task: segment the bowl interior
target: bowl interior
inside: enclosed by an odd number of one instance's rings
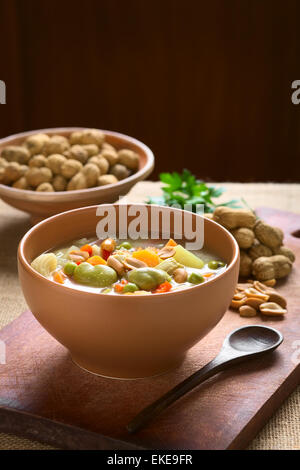
[[[133,210],[146,209],[146,218],[143,219],[142,225],[148,227],[147,232],[150,233],[151,221],[155,212],[162,214],[160,221],[166,216],[170,222],[170,234],[172,238],[176,232],[174,226],[174,212],[179,212],[186,215],[182,219],[182,227],[189,219],[195,228],[196,218],[200,218],[203,225],[204,233],[204,246],[207,250],[211,251],[225,261],[228,265],[232,264],[238,255],[238,247],[234,239],[230,233],[218,224],[201,216],[168,207],[152,206],[141,204],[129,204],[125,205],[111,204],[101,206],[104,215],[100,216],[96,214],[98,206],[94,206],[77,209],[56,215],[38,224],[26,234],[21,243],[21,255],[24,261],[29,265],[35,257],[42,253],[66,244],[76,239],[88,236],[93,236],[97,238],[96,231],[96,227],[100,220],[107,215],[106,209],[114,208],[117,215],[117,233],[120,228],[118,224],[118,216],[121,208],[125,211],[128,224],[136,218],[136,215],[129,215]],[[158,230],[161,238],[163,238],[162,221]],[[185,235],[181,240],[186,241]]]

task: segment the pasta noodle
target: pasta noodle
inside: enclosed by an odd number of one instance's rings
[[[52,253],[46,253],[48,254],[43,254],[39,256],[31,263],[31,267],[44,276],[47,277],[57,268],[57,260],[56,256]]]

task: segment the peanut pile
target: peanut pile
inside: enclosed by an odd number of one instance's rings
[[[241,317],[252,317],[260,313],[269,316],[281,316],[287,313],[287,302],[285,298],[276,291],[273,287],[275,285],[276,279],[262,283],[258,281],[249,280],[245,283],[238,283],[231,303],[231,307],[238,310]]]
[[[68,138],[62,135],[32,134],[20,145],[10,145],[2,149],[0,160],[0,183],[21,189],[45,192],[77,190],[117,183],[137,171],[139,164],[139,155],[130,149],[118,150],[105,141],[105,136],[102,131],[95,129],[85,129],[85,130],[73,132]]]
[[[231,307],[239,310],[240,316],[254,316],[259,312],[263,314],[276,316],[283,315],[287,312],[286,308],[287,302],[274,288],[277,280],[285,277],[291,272],[295,256],[289,248],[283,245],[284,234],[280,228],[271,226],[260,219],[250,210],[229,208],[221,205],[215,209],[212,218],[230,231],[238,243],[240,250],[240,278],[250,278],[247,282],[238,284],[235,294],[232,300]]]
[[[236,240],[240,248],[240,277],[245,278],[252,277],[259,281],[268,281],[274,279],[280,279],[286,277],[291,271],[293,262],[295,261],[295,255],[289,248],[283,245],[283,233],[281,229],[276,227],[272,227],[260,219],[250,210],[229,208],[224,206],[220,206],[215,209],[212,218],[230,231]]]

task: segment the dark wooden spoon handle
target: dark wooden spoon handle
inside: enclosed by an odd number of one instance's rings
[[[141,411],[127,426],[127,428],[130,433],[134,433],[143,427],[151,420],[169,406],[185,394],[210,377],[221,371],[224,367],[224,361],[227,365],[228,360],[223,360],[217,356],[217,357],[183,381],[177,385],[157,400]]]

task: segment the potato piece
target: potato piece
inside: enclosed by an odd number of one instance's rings
[[[77,160],[71,159],[67,159],[65,163],[62,165],[61,170],[61,175],[68,179],[72,178],[75,175],[80,171],[83,167],[82,163]]]
[[[125,179],[126,178],[130,175],[130,171],[124,165],[120,164],[116,164],[111,167],[110,173],[114,175],[119,180]]]
[[[53,135],[55,136],[51,136],[49,140],[45,143],[43,149],[43,153],[48,156],[48,155],[57,154],[62,154],[69,149],[70,145],[68,140],[66,137],[58,135]]]
[[[66,163],[67,162],[67,158],[65,156],[58,154],[51,154],[53,155],[49,155],[46,162],[46,166],[51,170],[54,175],[62,174],[61,173],[61,169],[65,162]]]
[[[87,187],[92,187],[96,185],[97,183],[98,178],[100,175],[101,174],[99,169],[98,166],[92,163],[88,163],[83,167],[82,172],[85,176],[86,177]]]
[[[49,168],[45,167],[38,168],[34,167],[33,168],[29,168],[28,172],[26,174],[26,178],[29,185],[35,188],[41,184],[42,183],[46,182],[50,182],[52,178],[52,172]]]
[[[174,246],[175,251],[174,258],[177,262],[187,267],[197,268],[201,269],[204,265],[204,262],[198,257],[191,252],[187,250],[182,246],[178,244],[175,248]]]
[[[53,187],[55,191],[65,191],[67,186],[67,180],[64,176],[60,175],[56,175],[53,180],[52,183]]]
[[[87,150],[81,145],[72,145],[68,152],[67,158],[79,161],[80,162],[83,164],[85,164],[89,158]]]
[[[25,164],[29,161],[30,157],[30,154],[27,148],[23,146],[16,146],[12,145],[4,148],[1,153],[1,157],[8,161],[9,162],[16,162],[20,164]]]
[[[87,187],[87,183],[85,175],[81,172],[80,172],[76,174],[75,174],[70,181],[67,186],[67,191],[74,190],[86,189]]]
[[[47,182],[43,183],[41,183],[36,189],[36,191],[43,192],[53,192],[54,190],[53,186],[51,186],[53,185]]]
[[[41,133],[37,134],[34,134],[29,136],[25,141],[25,145],[27,148],[31,156],[36,155],[42,153],[44,145],[44,144],[50,140],[50,138],[48,135]]]
[[[118,182],[117,178],[113,175],[106,174],[108,175],[102,175],[98,178],[98,182],[97,180],[99,186],[103,186],[105,185],[118,183]]]
[[[38,168],[47,166],[47,159],[44,155],[40,154],[39,154],[32,156],[28,163],[29,167],[36,167]]]
[[[139,155],[135,152],[131,150],[127,149],[123,149],[118,152],[119,162],[124,165],[129,169],[133,170],[137,170],[139,165]]]

